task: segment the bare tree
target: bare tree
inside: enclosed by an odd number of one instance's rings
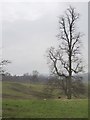
[[[36,70],[35,69],[32,73],[32,78],[34,82],[38,82],[38,78],[39,72]]]
[[[49,77],[49,78],[46,85],[44,89],[45,92],[51,94],[52,96],[53,91],[56,90],[60,91],[59,94],[56,94],[60,96],[59,97],[61,96],[62,98],[62,94],[64,98],[66,94],[67,96],[67,94],[66,79],[59,79],[57,75],[57,78],[56,76],[53,76]],[[72,88],[71,86],[72,92],[73,99],[74,98],[84,98],[88,96],[87,93],[88,93],[87,90],[87,85],[86,87],[82,80],[84,78],[80,76],[73,76],[72,83]]]
[[[5,74],[5,71],[4,66],[5,66],[9,63],[11,63],[11,61],[7,60],[2,60],[0,63],[0,74]]]
[[[77,74],[83,71],[83,69],[81,55],[80,49],[81,41],[82,34],[79,32],[77,32],[76,27],[77,20],[79,19],[79,13],[76,12],[76,9],[70,6],[69,7],[65,12],[65,14],[63,16],[59,17],[59,34],[57,36],[60,42],[59,47],[58,45],[58,49],[56,49],[53,47],[52,46],[49,50],[48,48],[48,53],[49,63],[51,67],[50,66],[52,73],[53,73],[59,76],[62,81],[63,88],[66,90],[67,98],[70,99],[71,99],[72,93],[72,82],[73,74]]]

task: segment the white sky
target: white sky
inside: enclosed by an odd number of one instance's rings
[[[81,16],[79,21],[78,24],[78,30],[85,34],[85,35],[82,40],[83,42],[83,59],[85,62],[85,64],[87,64],[88,54],[88,4],[86,3],[71,3],[49,2],[45,3],[41,2],[13,2],[3,2],[2,5],[2,19],[3,17],[2,24],[2,36],[3,44],[2,49],[3,47],[3,59],[7,59],[12,61],[13,62],[9,65],[8,66],[8,71],[13,74],[22,74],[27,72],[31,73],[34,70],[38,70],[40,73],[47,74],[49,73],[48,65],[47,64],[47,60],[45,57],[45,53],[48,47],[57,45],[57,40],[56,36],[58,33],[58,16],[62,15],[63,13],[69,5],[71,5],[75,7],[77,11],[78,12],[79,12]]]

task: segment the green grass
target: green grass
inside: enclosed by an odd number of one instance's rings
[[[34,84],[25,83],[21,82],[23,83],[15,82],[8,82],[4,81],[3,83],[2,81],[2,88],[3,98],[19,99],[30,99],[32,98],[37,99],[52,98],[57,99],[59,95],[60,96],[63,98],[65,98],[65,96],[62,91],[61,91],[58,89],[57,89],[53,91],[51,91],[47,89],[47,85],[43,84],[38,84],[40,83]],[[87,92],[85,96],[85,93],[84,95],[80,95],[80,98],[87,98]]]
[[[50,94],[49,93],[45,93],[45,91],[43,91],[43,89],[45,86],[46,85],[38,84],[29,84],[23,83],[9,82],[3,82],[2,84],[3,88],[2,86],[3,90],[2,88],[3,98],[19,99],[23,98],[21,99],[31,99],[29,98],[40,99],[46,98],[49,96],[46,96]],[[53,96],[55,96],[54,94]]]
[[[47,101],[43,100],[15,100],[5,99],[7,100],[3,100],[3,117],[10,118],[10,117],[17,118],[87,118],[88,116],[88,101],[85,99],[82,100],[80,99],[64,100],[66,99],[60,100],[45,100]]]
[[[86,99],[75,99],[69,100],[65,99],[65,95],[63,98],[59,99],[56,98],[60,95],[58,94],[60,94],[58,90],[55,90],[53,93],[52,97],[48,97],[49,93],[44,91],[43,92],[43,87],[44,89],[45,85],[39,84],[29,84],[25,83],[7,82],[3,82],[2,85],[3,101],[2,105],[3,111],[3,117],[8,118],[8,117],[11,118],[84,118],[88,117],[88,100]],[[47,99],[45,102],[44,98],[48,98]]]

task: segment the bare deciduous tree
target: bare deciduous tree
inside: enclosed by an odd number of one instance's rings
[[[58,45],[58,49],[56,49],[53,47],[52,46],[49,50],[48,48],[48,54],[49,62],[52,73],[57,74],[60,78],[61,80],[62,78],[62,84],[64,89],[66,89],[67,98],[70,99],[71,99],[72,93],[72,82],[73,74],[76,74],[82,72],[83,70],[81,55],[80,50],[81,40],[82,34],[79,32],[77,32],[76,27],[77,20],[79,19],[79,15],[76,11],[76,9],[70,6],[69,7],[65,12],[64,16],[59,17],[59,34],[57,36],[60,42],[59,47]]]
[[[32,79],[35,81],[33,82],[38,82],[38,78],[39,72],[36,70],[35,69],[32,73]]]
[[[0,63],[0,74],[5,74],[5,69],[3,67],[7,65],[8,63],[12,63],[8,60],[2,60]]]

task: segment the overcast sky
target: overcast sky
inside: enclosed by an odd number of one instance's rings
[[[13,3],[9,2],[9,3],[6,2],[2,4],[2,19],[3,17],[2,24],[2,36],[3,44],[2,48],[3,52],[3,59],[7,59],[12,61],[12,63],[7,66],[8,72],[13,73],[11,74],[16,74],[20,75],[27,72],[31,74],[33,70],[37,70],[40,72],[38,73],[47,74],[49,73],[49,69],[47,63],[47,59],[45,56],[47,48],[49,48],[51,46],[57,46],[58,42],[56,36],[58,33],[58,18],[61,14],[62,15],[69,5],[71,5],[76,8],[77,12],[81,13],[80,14],[80,19],[78,22],[77,27],[78,25],[78,30],[85,34],[85,35],[82,40],[83,46],[82,48],[83,58],[85,65],[87,65],[88,53],[88,4],[86,3],[61,3],[57,2],[52,3],[52,2],[43,3],[39,2],[35,3],[25,2],[17,2]]]

